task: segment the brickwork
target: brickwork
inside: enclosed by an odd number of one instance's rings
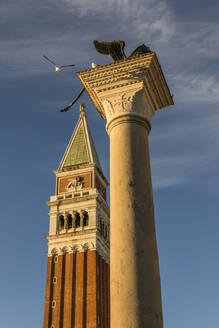
[[[72,253],[67,253],[66,256],[66,262],[65,275],[64,304],[63,327],[67,328],[71,328],[72,327],[71,322],[72,324],[72,307],[73,303],[72,301],[74,296],[73,293],[73,266],[75,266],[74,259],[74,254]]]
[[[54,275],[57,279],[57,281],[54,285],[53,294],[53,299],[56,303],[55,307],[52,308],[52,324],[56,327],[62,327],[63,313],[63,289],[64,275],[63,277],[64,270],[63,270],[65,263],[65,255],[59,255],[58,257],[58,261],[54,266]]]
[[[87,328],[96,328],[97,326],[97,268],[96,264],[97,258],[97,252],[95,251],[88,251],[87,258],[87,295],[86,306],[87,310],[86,325]]]
[[[100,301],[100,311],[99,315],[100,319],[100,327],[104,327],[105,328],[105,320],[104,303],[105,298],[104,281],[105,280],[104,273],[104,261],[100,255],[98,255],[99,257],[99,288],[100,298],[99,303]]]
[[[51,294],[51,286],[52,268],[53,264],[52,257],[50,257],[48,258],[47,273],[46,285],[45,298],[45,303],[44,316],[44,320],[43,327],[45,328],[49,327],[50,321],[50,312]]]
[[[110,328],[110,268],[108,263],[107,266],[107,327]]]
[[[107,265],[104,260],[103,262],[104,274],[103,273],[104,279],[104,327],[108,328],[107,325],[107,299],[108,295],[107,290]]]
[[[84,254],[83,252],[81,253],[77,253],[76,264],[76,293],[75,300],[76,298],[75,307],[75,327],[79,328],[83,328],[83,301],[84,294],[83,296],[84,288]]]
[[[43,328],[51,328],[51,324],[56,328],[98,328],[98,315],[101,328],[109,328],[109,266],[96,251],[92,251],[88,250],[87,252],[67,253],[68,254],[58,256],[58,262],[54,263],[54,257],[48,257],[47,279],[45,301],[45,311]],[[56,303],[54,307],[51,305],[54,300]],[[53,278],[58,279],[54,282]]]

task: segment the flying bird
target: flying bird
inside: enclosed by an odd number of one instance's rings
[[[56,67],[55,68],[56,73],[60,73],[62,70],[62,68],[76,66],[73,64],[69,65],[65,65],[57,66],[52,60],[47,57],[48,56],[43,55],[44,58]]]

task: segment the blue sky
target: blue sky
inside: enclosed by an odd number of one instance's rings
[[[202,0],[187,1],[173,0],[166,1],[150,0],[61,0],[29,1],[1,0],[0,23],[1,117],[0,121],[1,177],[1,232],[0,245],[2,253],[0,288],[1,327],[7,328],[42,327],[46,275],[47,245],[45,238],[48,232],[48,208],[45,203],[55,191],[55,177],[52,170],[57,169],[79,115],[77,106],[66,114],[60,113],[59,109],[68,104],[82,87],[74,72],[90,67],[91,62],[102,64],[110,62],[110,58],[97,54],[92,43],[94,39],[103,40],[120,39],[126,42],[125,54],[129,54],[143,42],[156,52],[175,101],[175,105],[157,112],[151,121],[150,145],[156,221],[162,287],[164,327],[172,328],[217,327],[219,323],[218,307],[219,301],[219,249],[218,245],[219,161],[219,73],[218,69],[219,49],[219,3],[213,0],[209,2]],[[83,99],[86,103],[88,121],[105,174],[109,178],[109,142],[104,123],[98,115],[88,96],[84,94]],[[67,69],[60,74],[55,74],[51,65],[41,57],[44,53],[59,64],[76,64],[75,69]]]

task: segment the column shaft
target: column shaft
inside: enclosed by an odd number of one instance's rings
[[[150,126],[146,119],[127,114],[117,117],[108,123],[107,130],[110,136],[110,175],[111,199],[110,203],[111,211],[111,247],[110,262],[111,304],[111,328],[162,328],[162,314],[160,281],[155,231],[153,201],[148,142],[148,134]]]
[[[111,196],[110,213],[111,236],[110,265],[111,310],[110,319],[112,328],[162,328],[162,312],[160,282],[157,250],[155,233],[153,201],[148,143],[148,133],[150,129],[149,121],[156,111],[173,104],[173,98],[164,77],[162,70],[155,53],[145,52],[124,60],[82,71],[77,73],[102,118],[107,120],[107,131],[110,136],[110,192]]]

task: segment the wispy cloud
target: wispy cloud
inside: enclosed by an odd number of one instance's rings
[[[113,32],[118,35],[124,34],[124,31],[129,38],[130,39],[143,38],[144,41],[146,36],[148,41],[152,41],[153,37],[159,38],[160,41],[168,39],[173,33],[173,26],[171,20],[171,9],[165,0],[138,0],[134,1],[130,0],[114,0],[110,1],[104,0],[95,0],[91,1],[87,0],[63,0],[72,11],[76,11],[82,18],[86,16],[93,15],[99,16],[99,19],[106,19],[111,21],[111,28]]]
[[[217,150],[218,146],[219,134],[218,123],[219,125],[219,113],[215,110],[214,105],[206,107],[205,105],[199,106],[193,105],[187,105],[182,108],[183,112],[177,114],[165,112],[159,117],[159,112],[154,119],[150,138],[151,152],[151,163],[153,178],[153,186],[158,189],[176,185],[189,183],[202,180],[207,181],[218,175],[218,168],[219,154]],[[163,115],[167,115],[167,120],[162,119]],[[175,116],[174,120],[170,117]]]
[[[190,73],[188,72],[183,74],[179,74],[172,76],[172,85],[175,90],[176,94],[176,98],[182,102],[192,102],[196,101],[201,102],[201,101],[210,102],[219,102],[219,78],[213,75],[209,75],[206,71],[203,75],[202,73],[198,74]]]
[[[164,188],[176,185],[182,185],[186,183],[191,183],[191,180],[195,181],[196,179],[200,178],[200,174],[204,174],[202,173],[208,168],[206,167],[203,168],[207,162],[210,168],[212,165],[212,159],[208,160],[207,161],[206,154],[200,153],[196,153],[192,154],[188,149],[188,153],[186,156],[183,154],[173,154],[169,153],[165,156],[160,155],[156,157],[152,157],[151,160],[153,183],[154,188],[157,189]]]
[[[63,0],[64,4],[65,3],[75,10],[79,10],[77,11],[82,15],[80,16],[85,16],[89,14],[95,14],[99,15],[100,14],[104,15],[104,17],[108,17],[112,15],[116,16],[121,16],[121,19],[125,19],[136,16],[137,18],[143,14],[142,11],[150,13],[153,11],[152,8],[156,8],[160,12],[164,7],[165,1],[161,1],[157,0],[154,1],[150,0],[138,0],[134,1],[128,0],[110,0],[112,1],[104,0],[95,0],[91,1],[87,0]]]
[[[183,20],[178,18],[169,2],[162,0],[114,0],[110,1],[104,0],[75,0],[47,1],[42,4],[28,4],[28,0],[21,0],[19,9],[16,2],[12,0],[9,4],[3,1],[2,7],[0,28],[3,30],[7,24],[4,35],[0,39],[1,44],[0,65],[2,73],[20,76],[31,74],[42,74],[50,71],[49,65],[43,64],[42,57],[43,52],[52,57],[58,62],[67,62],[73,61],[79,66],[88,64],[96,58],[101,62],[102,57],[95,53],[92,43],[92,39],[108,40],[118,38],[126,40],[126,53],[129,54],[135,47],[144,42],[150,46],[153,50],[157,51],[171,90],[175,95],[176,101],[184,102],[187,100],[195,102],[206,101],[219,101],[219,74],[215,68],[219,53],[219,43],[218,39],[219,23],[215,21],[192,21],[192,17],[187,17]],[[7,15],[8,22],[4,21]]]

